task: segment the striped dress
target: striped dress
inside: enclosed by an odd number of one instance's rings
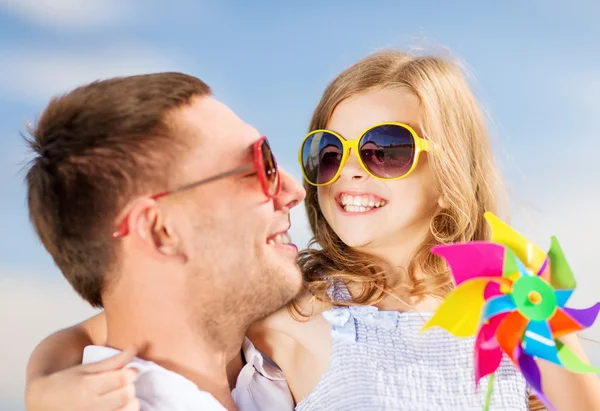
[[[329,367],[311,393],[296,406],[296,411],[342,411],[419,410],[482,411],[489,378],[482,379],[478,389],[475,388],[473,357],[474,339],[457,338],[442,329],[434,328],[423,333],[419,331],[433,313],[405,313],[394,311],[380,311],[374,306],[358,306],[354,307],[336,307],[322,314],[331,323],[332,341],[332,354]],[[496,374],[490,410],[519,411],[529,410],[527,383],[505,356]],[[351,297],[343,283],[337,283],[332,291],[334,299],[348,301]]]

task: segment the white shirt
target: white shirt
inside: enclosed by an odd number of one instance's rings
[[[140,402],[142,411],[190,411],[194,410],[211,411],[225,411],[225,409],[210,393],[200,390],[194,383],[182,376],[166,369],[153,362],[135,358],[127,367],[133,367],[139,369],[139,375],[135,384],[136,396]],[[292,396],[284,376],[280,369],[271,361],[256,349],[249,340],[245,337],[242,348],[246,362],[239,375],[232,396],[240,411],[254,411],[267,410],[290,411],[294,410],[294,404]],[[93,363],[116,355],[119,351],[108,347],[89,345],[84,350],[83,363]]]

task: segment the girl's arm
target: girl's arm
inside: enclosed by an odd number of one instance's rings
[[[545,394],[557,410],[575,410],[600,411],[600,380],[596,374],[580,374],[574,373],[556,365],[546,361],[538,361],[538,365],[541,373],[543,390]],[[577,335],[571,334],[560,339],[566,345],[580,358],[586,362],[589,362]]]
[[[115,356],[100,362],[82,365],[83,350],[88,345],[106,345],[106,330],[105,315],[101,313],[79,324],[59,331],[46,338],[39,344],[31,355],[27,369],[26,392],[26,406],[28,411],[77,410],[81,409],[98,410],[139,410],[139,404],[135,397],[134,382],[137,376],[135,369],[123,369],[135,355],[135,350],[130,348]]]

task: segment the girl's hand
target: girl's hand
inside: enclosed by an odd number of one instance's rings
[[[26,390],[26,407],[28,411],[114,411],[140,411],[140,405],[135,396],[135,388],[134,383],[137,377],[137,370],[130,368],[124,368],[136,355],[135,349],[129,348],[112,357],[99,362],[79,365],[45,376],[30,381]]]

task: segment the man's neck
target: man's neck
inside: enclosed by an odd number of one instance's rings
[[[184,310],[180,309],[176,300],[168,304],[156,304],[156,300],[146,298],[143,300],[154,302],[143,306],[139,304],[139,299],[121,299],[117,305],[114,300],[106,302],[105,309],[107,320],[107,345],[119,349],[134,345],[138,351],[138,357],[150,361],[179,374],[196,384],[201,390],[209,392],[228,409],[236,409],[231,394],[231,389],[242,366],[241,352],[244,330],[231,330],[225,335],[221,334],[223,341],[217,341],[215,333],[211,333],[208,327],[203,329],[198,323],[201,319],[195,319],[196,324],[191,324]]]

